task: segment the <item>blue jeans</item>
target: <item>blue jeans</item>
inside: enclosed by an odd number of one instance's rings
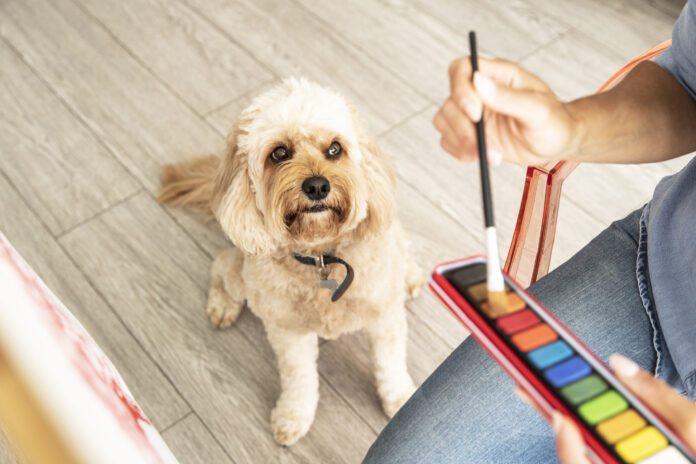
[[[502,464],[507,463],[557,463],[552,432],[544,419],[515,396],[513,382],[471,337],[461,344],[423,384],[386,427],[368,452],[364,464],[449,463]],[[636,277],[641,210],[614,223],[571,259],[531,287],[530,291],[549,308],[596,353],[604,360],[611,354],[617,352],[627,355],[644,368],[653,371],[657,362],[656,341],[660,338],[659,329],[647,314],[643,299],[649,295],[649,283]],[[664,370],[669,370],[668,360],[660,355]]]

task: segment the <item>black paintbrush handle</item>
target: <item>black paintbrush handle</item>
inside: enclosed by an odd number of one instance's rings
[[[485,227],[493,227],[494,223],[492,193],[491,193],[489,169],[487,158],[487,151],[485,139],[484,119],[483,112],[480,119],[476,124],[476,131],[480,168]],[[472,71],[472,79],[475,72],[478,71],[478,61],[476,35],[474,31],[469,31],[470,56]]]

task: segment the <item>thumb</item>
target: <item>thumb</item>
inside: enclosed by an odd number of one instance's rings
[[[474,85],[479,95],[485,106],[499,113],[523,120],[523,121],[528,122],[541,120],[544,116],[548,114],[548,106],[544,97],[535,91],[516,89],[498,84],[486,75],[476,72],[474,75]]]
[[[631,391],[668,422],[686,439],[696,444],[696,405],[691,401],[677,393],[673,388],[640,368],[631,360],[615,353],[609,358],[610,364],[617,376]]]

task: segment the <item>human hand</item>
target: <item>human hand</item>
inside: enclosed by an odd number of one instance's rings
[[[667,424],[673,428],[691,449],[696,449],[696,404],[680,395],[676,391],[659,379],[655,378],[626,357],[617,354],[610,357],[609,362],[616,376],[629,390],[662,418]],[[559,458],[562,464],[584,464],[590,462],[585,455],[585,446],[581,433],[573,421],[557,412],[552,415],[552,426],[556,435],[556,445]],[[526,394],[521,393],[527,403]]]
[[[498,164],[502,159],[524,165],[540,165],[551,161],[563,159],[564,155],[572,152],[579,136],[580,128],[567,106],[559,100],[542,80],[512,62],[496,59],[479,58],[479,70],[475,75],[472,84],[472,71],[469,56],[453,61],[449,68],[450,84],[450,95],[434,117],[433,123],[442,136],[441,145],[446,151],[458,158],[469,161],[476,160],[478,151],[474,124],[480,119],[483,111],[485,117],[488,152],[491,163]]]

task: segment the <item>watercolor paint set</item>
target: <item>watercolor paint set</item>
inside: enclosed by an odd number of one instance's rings
[[[489,354],[499,363],[548,417],[554,409],[574,419],[581,430],[588,448],[588,456],[595,462],[613,463],[676,464],[696,462],[694,454],[664,422],[621,384],[598,358],[542,305],[506,275],[505,280],[509,303],[504,313],[492,311],[487,302],[486,273],[486,262],[484,257],[474,257],[439,265],[432,274],[430,286],[445,305],[468,329]]]

